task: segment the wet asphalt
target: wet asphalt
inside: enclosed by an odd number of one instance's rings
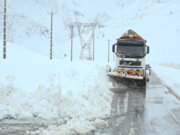
[[[108,120],[108,126],[99,130],[95,135],[180,135],[180,103],[179,99],[170,92],[166,86],[162,84],[159,78],[153,73],[150,78],[150,81],[145,88],[126,86],[122,87],[123,86],[117,86],[110,89],[115,93],[112,99],[111,108],[111,114]]]

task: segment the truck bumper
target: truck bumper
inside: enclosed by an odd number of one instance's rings
[[[115,72],[108,72],[107,75],[113,77],[125,78],[129,79],[142,80],[146,77],[143,76],[131,75],[127,74],[123,74]]]

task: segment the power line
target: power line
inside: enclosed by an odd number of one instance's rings
[[[93,41],[94,44],[93,35],[94,37],[94,31],[95,27],[92,26],[94,26],[93,23],[77,23],[78,32],[80,39],[81,43],[82,47],[81,45],[81,50],[80,59],[85,59],[90,60],[94,59],[92,58],[91,49],[91,42]],[[84,40],[82,36],[81,27],[88,27],[92,29],[92,33],[88,41],[87,42],[85,41]]]
[[[73,43],[73,30],[75,29],[72,29],[76,26],[77,27],[80,40],[81,44],[81,48],[80,59],[94,60],[95,48],[95,28],[97,27],[101,28],[105,26],[104,25],[97,23],[84,23],[77,22],[73,23],[69,25],[71,30],[71,62],[72,60],[72,56],[73,58],[72,54],[73,50],[72,49],[73,45],[72,47]],[[88,40],[89,41],[85,41],[83,37],[82,38],[82,33],[81,29],[82,27],[86,28],[90,28],[92,33],[91,34],[91,35]],[[93,45],[93,51],[91,51],[91,42]],[[92,53],[94,54],[91,54]]]

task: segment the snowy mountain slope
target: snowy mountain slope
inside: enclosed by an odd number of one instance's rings
[[[8,23],[7,28],[8,26],[8,41],[22,45],[32,50],[42,54],[49,55],[49,45],[50,23],[50,14],[51,10],[56,13],[54,16],[54,29],[53,33],[54,37],[54,50],[56,50],[54,54],[55,57],[63,57],[65,53],[62,53],[67,46],[69,46],[70,33],[69,24],[76,21],[87,22],[92,22],[99,13],[100,19],[101,17],[103,21],[103,16],[108,16],[103,12],[102,17],[100,11],[96,11],[92,8],[87,10],[87,8],[90,4],[92,7],[95,1],[91,2],[85,1],[87,2],[81,1],[81,2],[69,0],[70,1],[63,1],[37,0],[39,1],[33,0],[25,1],[21,0],[17,1],[15,0],[7,1],[7,5]],[[1,13],[1,20],[3,19],[2,16],[2,10]],[[75,35],[77,37],[77,29]],[[3,24],[0,28],[2,29]],[[1,33],[2,35],[2,31],[0,31]],[[3,7],[3,5],[0,6]],[[95,8],[98,9],[98,7]]]
[[[180,1],[165,1],[162,3],[158,4],[154,2],[150,1],[145,1],[146,3],[139,1],[139,3],[137,2],[132,5],[130,5],[127,9],[121,10],[124,14],[120,17],[113,19],[114,23],[111,22],[111,26],[108,33],[113,30],[115,32],[113,37],[111,38],[115,38],[115,35],[118,35],[119,30],[118,32],[117,27],[121,32],[125,31],[130,28],[136,31],[141,35],[147,40],[147,44],[151,47],[151,52],[149,56],[148,55],[149,61],[150,62],[162,62],[160,63],[167,62],[176,62],[180,57],[180,56],[177,50],[179,41],[178,34],[179,36],[180,19],[177,18],[180,14],[179,8],[180,2]]]
[[[70,56],[70,33],[69,24],[76,21],[83,22],[93,22],[97,18],[98,22],[104,24],[106,28],[100,29],[96,28],[96,59],[102,61],[107,54],[107,40],[110,39],[112,44],[122,34],[130,28],[136,31],[146,39],[151,47],[151,54],[149,57],[150,62],[170,62],[179,57],[177,49],[176,42],[179,42],[178,33],[179,35],[179,21],[178,17],[180,13],[179,8],[180,3],[179,0],[160,0],[159,4],[157,0],[147,0],[143,1],[139,0],[132,1],[132,0],[113,1],[109,0],[104,1],[100,0],[98,2],[94,0],[90,1],[86,0],[68,0],[66,1],[34,0],[25,1],[21,0],[12,0],[7,2],[8,4],[8,40],[47,56],[49,55],[49,45],[50,23],[50,16],[48,13],[52,10],[58,14],[54,14],[54,57],[63,58],[66,53],[69,59]],[[80,48],[81,47],[77,31],[75,27],[74,34],[75,38],[74,43],[76,46],[74,50],[77,59],[79,58]],[[1,24],[2,22],[2,7],[1,9]],[[3,5],[3,1],[1,0],[1,8]],[[2,36],[2,24],[0,32]],[[173,44],[173,47],[169,47],[169,44]],[[162,49],[161,54],[159,53],[159,49]],[[170,58],[168,54],[172,54]],[[107,61],[106,57],[104,61]]]

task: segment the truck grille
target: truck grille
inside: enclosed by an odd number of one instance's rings
[[[119,64],[125,66],[141,66],[141,62],[139,61],[119,61]]]

